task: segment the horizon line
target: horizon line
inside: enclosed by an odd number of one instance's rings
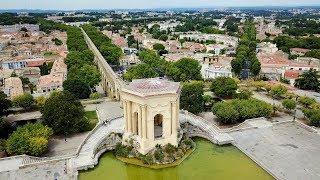
[[[8,8],[4,9],[0,8],[0,11],[6,11],[4,10],[13,11],[23,10],[34,11],[38,10],[45,11],[74,11],[93,10],[100,10],[98,11],[105,10],[109,10],[107,11],[114,10],[145,10],[172,9],[205,9],[224,8],[264,8],[262,9],[271,8],[286,8],[305,7],[309,7],[320,8],[320,4],[314,4],[312,5],[308,4],[304,5],[303,4],[299,5],[267,5],[269,6],[263,5],[257,5],[253,6],[249,5],[239,6],[201,6],[189,7],[185,7],[181,6],[181,7],[176,6],[168,7],[159,7],[131,8],[87,8],[67,9],[58,9],[60,8],[53,9],[33,8]]]

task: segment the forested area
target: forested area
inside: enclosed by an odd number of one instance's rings
[[[283,25],[287,26],[283,32],[291,36],[303,36],[315,34],[320,34],[320,22],[318,22],[314,20],[310,20],[306,18],[295,18],[288,21],[280,22],[281,25]]]
[[[1,14],[0,15],[0,25],[8,25],[21,24],[19,23],[24,24],[36,24],[38,23],[37,18],[31,17],[20,17],[15,13],[3,13]]]

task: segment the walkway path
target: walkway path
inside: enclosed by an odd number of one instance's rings
[[[190,132],[189,132],[191,136],[197,136],[205,138],[209,140],[213,143],[222,145],[223,144],[228,144],[233,142],[233,138],[226,133],[222,132],[217,126],[212,123],[207,122],[206,120],[200,117],[186,111],[181,111],[179,115],[180,123],[181,124],[188,122],[189,123],[199,129],[194,129]]]
[[[76,158],[74,160],[74,166],[77,170],[86,169],[90,167],[92,167],[97,164],[98,161],[97,161],[99,157],[96,156],[96,150],[100,143],[109,135],[113,132],[119,133],[123,133],[124,127],[124,121],[122,117],[121,117],[114,119],[107,123],[107,124],[103,123],[99,124],[88,136],[85,140],[83,144],[79,147]]]
[[[320,140],[319,135],[300,126],[301,124],[294,122],[287,122],[289,123],[274,124],[270,126],[252,129],[248,129],[244,131],[237,131],[229,133],[234,139],[234,145],[267,170],[272,175],[279,179],[290,180],[302,180],[300,179],[316,180],[320,179],[320,157],[319,153],[320,145]]]

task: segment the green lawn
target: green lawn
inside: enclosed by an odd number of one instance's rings
[[[98,118],[96,112],[97,111],[86,111],[85,113],[85,117],[89,119],[90,123],[90,130],[91,130],[95,127],[98,122]]]

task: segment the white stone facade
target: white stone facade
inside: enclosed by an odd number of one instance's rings
[[[153,79],[149,79],[135,80],[129,85],[123,88],[121,92],[121,96],[123,103],[125,123],[125,132],[123,136],[123,141],[128,143],[128,139],[133,139],[138,145],[136,146],[138,151],[144,155],[154,148],[157,144],[162,145],[171,144],[177,147],[178,143],[177,133],[179,128],[179,99],[180,87],[179,83],[170,82],[165,80],[155,78]]]

